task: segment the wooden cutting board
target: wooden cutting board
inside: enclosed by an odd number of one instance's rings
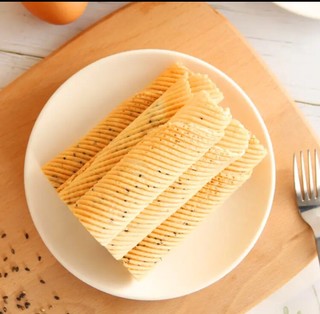
[[[134,313],[243,313],[284,284],[308,264],[315,255],[315,248],[310,229],[299,217],[295,203],[292,180],[292,153],[301,149],[317,147],[317,141],[298,111],[295,105],[263,63],[242,37],[225,18],[204,3],[136,3],[125,7],[102,20],[69,42],[28,71],[0,93],[0,186],[1,190],[0,199],[0,295],[8,295],[7,304],[0,299],[0,313],[5,305],[10,313],[17,313],[17,304],[30,303],[28,313],[35,313],[43,307],[47,313]],[[143,302],[121,299],[100,292],[83,283],[66,271],[46,249],[32,223],[25,200],[23,184],[23,162],[28,139],[34,123],[40,111],[53,92],[69,77],[81,68],[102,57],[118,52],[138,48],[162,48],[180,51],[200,58],[218,67],[239,83],[256,104],[266,123],[273,142],[277,166],[277,185],[273,209],[264,232],[253,250],[237,268],[220,281],[201,291],[185,297],[165,301]],[[17,298],[23,289],[26,294]]]

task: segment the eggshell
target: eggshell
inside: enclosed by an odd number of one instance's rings
[[[67,24],[73,22],[81,16],[85,10],[87,6],[88,2],[22,2],[25,8],[31,12],[35,16],[49,23],[54,24]]]

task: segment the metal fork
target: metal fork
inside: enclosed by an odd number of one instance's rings
[[[297,200],[298,207],[301,215],[304,220],[308,223],[313,230],[315,237],[317,246],[319,261],[320,259],[320,173],[319,158],[317,150],[315,148],[314,153],[314,157],[311,156],[310,150],[307,150],[307,167],[305,167],[305,161],[302,150],[300,153],[300,163],[298,160],[299,158],[294,153],[294,159],[293,163],[294,171],[294,183]]]

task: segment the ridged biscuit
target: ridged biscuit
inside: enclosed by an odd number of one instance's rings
[[[114,258],[120,259],[142,240],[151,232],[192,197],[207,183],[234,160],[240,158],[247,148],[250,135],[248,131],[237,120],[232,120],[226,129],[224,137],[215,145],[200,159],[185,172],[170,186],[132,220],[127,227],[116,236],[107,246],[108,251],[112,254]],[[201,106],[199,106],[198,110],[201,110]],[[190,112],[191,116],[194,113]]]
[[[266,151],[256,138],[252,136],[249,143],[249,146],[244,155],[238,160],[234,162],[213,179],[184,205],[147,236],[122,259],[123,264],[135,278],[141,278],[157,264],[171,249],[175,247],[189,234],[197,227],[204,218],[220,205],[250,177],[254,167],[265,157]]]
[[[75,214],[93,236],[103,245],[107,245],[112,238],[125,228],[128,223],[170,185],[186,170],[206,153],[212,145],[221,139],[227,126],[231,120],[230,110],[221,108],[205,91],[195,95],[186,106],[191,115],[202,108],[210,108],[211,112],[204,119],[200,117],[190,124],[188,117],[181,116],[180,120],[175,119],[153,130],[147,135],[114,167],[102,178],[83,196],[71,208]],[[203,127],[207,124],[211,127]]]
[[[89,190],[85,195],[80,198],[72,208],[73,212],[90,233],[105,247],[112,239],[116,235],[138,214],[191,165],[197,160],[216,142],[223,136],[223,130],[215,131],[205,128],[193,123],[173,122],[168,122],[149,133],[145,138],[130,151],[127,155]]]
[[[114,139],[110,144],[101,151],[94,160],[78,172],[77,177],[69,180],[68,184],[64,186],[63,190],[58,192],[61,198],[67,205],[72,205],[94,185],[103,176],[115,166],[148,132],[156,127],[165,123],[181,108],[182,108],[191,97],[192,88],[197,91],[201,88],[207,91],[212,98],[214,98],[217,103],[223,99],[222,94],[215,85],[208,77],[198,74],[191,74],[189,80],[186,78],[181,78],[171,87],[133,122]],[[189,81],[191,82],[191,91]]]
[[[190,71],[181,64],[174,64],[167,69],[161,74],[148,86],[142,91],[137,93],[112,110],[106,117],[106,118],[91,130],[81,139],[75,144],[56,156],[42,167],[42,170],[56,190],[61,185],[69,178],[73,175],[102,149],[107,145],[124,129],[179,79],[187,74]]]

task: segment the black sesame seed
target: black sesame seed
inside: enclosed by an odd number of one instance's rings
[[[138,189],[139,188],[137,185],[134,187]]]
[[[40,260],[41,262],[42,258],[39,254],[38,259],[39,262]]]
[[[45,281],[42,279],[40,279],[40,283],[43,284],[45,284]]]
[[[201,120],[203,120],[203,117],[200,117]]]
[[[126,188],[125,190],[128,192],[130,192],[130,190]]]
[[[6,313],[7,312],[7,308],[5,307],[3,307],[3,312]]]
[[[27,233],[25,233],[25,237],[28,241],[29,237],[29,234]]]
[[[15,254],[15,249],[11,248],[11,253],[14,254]]]
[[[124,211],[124,213],[129,213],[126,211]]]
[[[24,308],[22,305],[18,304],[16,304],[17,308],[23,310]]]
[[[127,202],[126,198],[124,201],[125,202]]]
[[[8,234],[4,233],[1,235],[1,238],[5,238],[7,235]]]
[[[64,160],[66,160],[66,157],[63,157]]]
[[[5,278],[9,275],[8,274],[6,271],[4,274],[4,278]]]
[[[29,302],[25,302],[24,304],[26,309],[28,309],[30,307],[31,303]]]
[[[127,229],[124,230],[125,232],[129,232],[129,230]]]
[[[142,177],[142,174],[139,174],[139,177]]]
[[[25,267],[25,271],[30,272],[30,269],[27,267]]]
[[[8,260],[8,257],[4,257],[3,260],[4,262]]]
[[[159,173],[161,173],[161,170],[158,170]]]
[[[55,300],[60,300],[60,297],[56,295],[54,297]]]
[[[2,297],[4,301],[5,300],[8,299],[8,295],[7,297],[6,295]]]

